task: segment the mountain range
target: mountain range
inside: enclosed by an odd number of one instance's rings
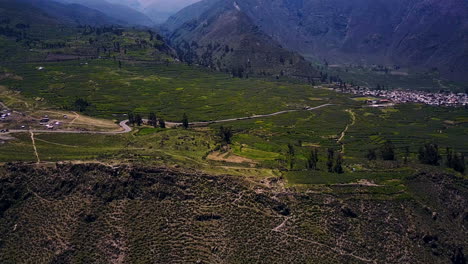
[[[449,79],[463,81],[467,80],[468,60],[468,0],[448,0],[443,2],[435,0],[392,0],[388,1],[378,0],[332,0],[328,1],[316,0],[274,0],[270,1],[254,0],[205,0],[186,8],[170,18],[164,27],[173,33],[172,38],[178,46],[181,38],[199,40],[209,36],[224,40],[229,46],[240,46],[246,32],[254,33],[248,30],[233,31],[224,29],[227,23],[236,24],[244,29],[256,29],[255,37],[268,39],[269,44],[275,42],[288,50],[295,51],[305,57],[318,61],[332,64],[387,65],[427,70],[436,70]]]

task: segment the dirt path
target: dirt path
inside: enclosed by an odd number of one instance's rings
[[[92,134],[111,135],[115,135],[128,133],[132,131],[131,127],[127,125],[129,120],[124,120],[119,123],[119,126],[123,129],[120,131],[110,131],[106,132],[98,131],[82,131],[76,130],[72,131],[64,130],[11,130],[7,133],[21,133],[29,131],[39,133],[52,133],[75,134]],[[210,124],[223,123],[237,121],[270,117],[287,113],[303,111],[311,111],[330,106],[334,104],[325,104],[315,107],[309,107],[302,109],[289,110],[281,111],[269,114],[261,115],[256,115],[248,117],[244,117],[228,119],[203,122],[194,122],[188,124],[194,126],[205,126]],[[180,126],[183,124],[179,122],[166,122],[167,127],[176,126]],[[75,119],[79,117],[78,113],[78,115]]]
[[[80,116],[78,113],[74,112],[73,113],[75,114],[75,118],[68,124],[69,129],[71,126],[71,125],[75,124],[74,123]]]
[[[31,139],[35,155],[37,159],[37,163],[40,163],[40,160],[36,145],[34,136],[34,132],[32,131],[30,131]]]
[[[354,125],[356,121],[356,117],[354,112],[351,110],[349,109],[345,111],[348,112],[351,116],[351,118],[352,122],[346,126],[341,135],[337,141],[341,146],[341,150],[340,153],[344,154],[345,150],[345,143],[344,145],[343,140],[345,137],[346,133],[350,127]]]
[[[78,146],[68,145],[57,143],[52,142],[45,140],[36,138],[36,139],[34,140],[39,141],[46,143],[60,146],[67,147],[78,148]]]

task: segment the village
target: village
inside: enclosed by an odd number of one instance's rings
[[[465,93],[453,93],[451,92],[435,93],[420,91],[396,90],[373,90],[363,87],[350,87],[348,86],[345,88],[334,85],[333,90],[344,93],[348,93],[356,95],[383,98],[388,99],[382,102],[383,104],[394,103],[420,103],[435,106],[446,106],[453,107],[468,106],[468,95]]]

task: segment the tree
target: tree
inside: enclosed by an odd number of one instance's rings
[[[328,152],[327,159],[327,164],[328,172],[333,172],[334,158],[334,150],[329,148],[327,151]]]
[[[340,174],[344,173],[343,166],[342,168],[343,161],[343,157],[341,153],[340,152],[337,156],[333,170],[336,173]]]
[[[386,141],[382,147],[381,149],[382,159],[385,160],[395,160],[396,158],[395,151],[395,147],[391,141]]]
[[[143,122],[142,118],[140,114],[136,114],[135,117],[135,124],[136,122],[137,126],[141,126],[143,123]]]
[[[405,149],[404,164],[407,164],[408,162],[409,157],[410,153],[410,150],[408,146],[406,146]]]
[[[295,163],[295,150],[293,145],[292,144],[288,144],[287,156],[288,160],[289,168],[291,171],[294,167]]]
[[[462,153],[458,154],[453,152],[451,149],[447,148],[447,159],[446,163],[447,167],[451,168],[458,172],[463,173],[465,172],[466,168],[465,159],[463,154]]]
[[[159,124],[160,128],[164,128],[162,129],[166,128],[166,125],[164,119],[161,118],[159,121]]]
[[[148,119],[148,124],[154,127],[157,127],[157,119],[156,114],[152,112],[152,113],[149,114]]]
[[[446,150],[447,154],[446,155],[446,166],[450,168],[453,168],[454,166],[453,152],[451,148],[447,147]]]
[[[86,100],[82,98],[77,98],[79,99],[76,99],[73,105],[75,110],[80,112],[84,112],[90,105]]]
[[[232,128],[230,127],[225,127],[221,126],[219,130],[218,136],[220,137],[221,141],[222,144],[227,145],[231,143],[231,140],[233,135]]]
[[[464,155],[465,154],[460,153],[459,155],[455,155],[454,158],[454,164],[453,168],[454,170],[459,172],[463,174],[465,172],[466,168],[465,160]]]
[[[135,115],[131,112],[127,114],[129,115],[128,116],[129,123],[132,127],[135,123]]]
[[[182,125],[184,129],[188,129],[189,128],[189,124],[188,117],[184,112],[182,120]]]
[[[370,149],[367,154],[366,157],[369,161],[372,161],[377,159],[377,155],[375,149]]]
[[[307,159],[307,168],[310,170],[317,170],[317,165],[319,160],[318,157],[318,152],[317,148],[315,148],[311,150]]]
[[[432,144],[428,143],[421,147],[419,151],[419,155],[418,157],[421,163],[429,165],[437,166],[439,165],[439,161],[441,158],[440,154],[439,156],[438,145],[436,144]]]

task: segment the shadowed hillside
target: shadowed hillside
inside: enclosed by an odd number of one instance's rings
[[[188,16],[171,18],[165,27],[169,30],[173,30],[169,37],[180,58],[190,63],[200,64],[221,71],[228,72],[237,77],[245,77],[252,75],[274,76],[279,77],[283,76],[296,77],[307,80],[318,77],[318,72],[301,56],[285,49],[271,38],[263,33],[241,9],[234,3],[222,3],[213,6],[210,2],[200,2],[180,12]]]
[[[466,81],[467,62],[468,10],[468,2],[464,0],[437,1],[433,0],[417,0],[413,1],[399,0],[384,1],[358,0],[334,0],[330,1],[308,0],[275,0],[271,1],[249,0],[205,0],[181,11],[168,21],[167,26],[171,31],[180,28],[182,21],[190,22],[197,17],[208,24],[218,22],[220,26],[224,20],[209,19],[199,15],[210,10],[218,10],[211,17],[223,17],[223,6],[235,6],[251,19],[250,23],[286,48],[296,51],[307,57],[333,64],[349,63],[367,65],[374,64],[404,67],[411,67],[415,69],[439,71],[445,77],[453,80]],[[232,32],[229,37],[234,39]]]
[[[408,180],[409,190],[407,194],[386,192],[376,187],[342,186],[329,186],[329,191],[304,193],[281,188],[281,179],[270,178],[266,186],[227,176],[217,177],[166,170],[124,166],[111,168],[99,165],[59,165],[41,168],[24,165],[6,165],[0,171],[0,262],[13,263],[33,261],[37,263],[221,263],[306,263],[311,262],[318,263],[465,263],[466,234],[467,182],[450,176],[420,174]]]

